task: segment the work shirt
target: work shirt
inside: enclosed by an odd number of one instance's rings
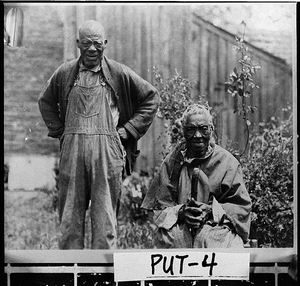
[[[117,104],[116,97],[111,87],[107,83],[103,74],[102,67],[99,65],[91,69],[86,68],[82,63],[83,62],[80,62],[79,69],[79,73],[75,83],[73,84],[77,84],[81,86],[95,86],[100,84],[108,89],[109,92],[106,92],[107,99],[109,104],[110,108],[113,118],[115,126],[117,126],[119,119],[119,110]]]

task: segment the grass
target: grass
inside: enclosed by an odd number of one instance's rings
[[[58,244],[59,226],[58,213],[56,207],[56,196],[55,192],[45,190],[29,191],[6,191],[4,193],[4,205],[5,209],[4,216],[4,235],[5,249],[16,250],[53,250],[58,249]],[[153,226],[150,222],[139,223],[128,219],[124,220],[124,216],[121,213],[118,220],[118,247],[124,249],[147,248],[153,248],[153,235],[155,230]],[[91,245],[91,236],[90,215],[88,209],[86,217],[85,249],[89,249]]]
[[[4,217],[4,227],[5,249],[24,250],[49,249],[58,249],[58,242],[57,238],[58,226],[58,214],[53,207],[53,202],[50,195],[42,191],[25,192],[23,191],[5,191],[4,196],[4,204],[5,208]]]

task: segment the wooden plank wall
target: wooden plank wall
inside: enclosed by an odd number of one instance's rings
[[[74,31],[74,16],[76,29],[87,19],[94,19],[102,22],[106,29],[108,44],[106,55],[110,58],[125,64],[151,83],[155,85],[152,70],[155,65],[165,80],[175,74],[175,69],[183,76],[196,83],[192,92],[196,100],[199,95],[206,95],[213,110],[217,112],[216,125],[219,143],[225,147],[229,140],[233,142],[235,147],[241,149],[245,141],[243,121],[233,113],[234,105],[234,99],[224,91],[224,82],[229,80],[229,73],[238,63],[238,53],[232,49],[235,44],[234,35],[212,25],[190,11],[189,5],[175,5],[141,4],[137,5],[103,5],[68,8],[65,21],[65,36]],[[281,60],[251,45],[254,60],[263,68],[257,74],[255,81],[261,88],[253,92],[251,103],[258,106],[259,110],[254,113],[251,119],[257,123],[275,116],[285,117],[285,115],[281,110],[288,102],[292,104],[292,76],[291,69]],[[163,122],[156,119],[148,132],[140,141],[141,154],[138,160],[136,169],[151,172],[161,160],[162,143],[167,139],[158,139],[159,135],[164,134]],[[79,55],[78,51],[65,47],[65,59]]]
[[[179,9],[177,5],[151,5],[147,4],[133,5],[105,5],[91,6],[84,9],[80,7],[76,7],[76,30],[80,26],[82,22],[88,19],[94,19],[102,22],[106,29],[106,34],[108,41],[108,45],[105,53],[108,57],[124,64],[128,66],[145,79],[155,85],[153,74],[153,66],[157,67],[165,80],[175,74],[175,69],[185,77],[189,77],[190,70],[189,63],[190,37],[190,29],[191,15],[189,11],[189,6],[184,6]],[[156,118],[146,135],[139,142],[139,148],[141,152],[136,165],[136,169],[148,172],[153,172],[154,167],[158,165],[162,158],[161,152],[163,151],[162,144],[168,139],[165,139],[165,131],[162,121]],[[66,25],[72,25],[71,17],[66,19]]]
[[[197,42],[200,53],[197,65],[199,69],[195,71],[198,78],[198,83],[200,94],[206,94],[211,106],[220,110],[217,117],[216,126],[221,145],[226,146],[228,140],[232,140],[235,147],[241,150],[245,142],[244,129],[244,125],[240,117],[233,114],[234,102],[233,98],[225,92],[224,86],[224,82],[229,80],[230,71],[236,66],[238,66],[239,55],[233,48],[235,44],[235,36],[227,32],[208,23],[194,13],[193,24],[193,40]],[[248,101],[251,105],[260,107],[250,118],[254,123],[254,128],[257,128],[257,123],[264,121],[269,121],[272,116],[285,119],[286,115],[282,112],[282,108],[292,103],[292,75],[290,67],[285,64],[282,60],[271,55],[247,43],[251,50],[254,62],[261,66],[261,70],[255,75],[254,80],[261,88],[253,90],[253,95]],[[196,50],[197,44],[193,43]]]

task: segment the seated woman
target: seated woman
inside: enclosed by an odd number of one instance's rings
[[[142,205],[143,209],[154,210],[154,220],[158,227],[156,242],[157,248],[219,248],[242,247],[247,241],[250,229],[250,221],[251,201],[243,180],[242,169],[237,159],[229,152],[211,141],[213,128],[212,117],[207,107],[197,104],[191,104],[183,114],[181,122],[185,139],[177,145],[172,152],[167,155],[162,164],[160,170],[155,176],[146,195]]]

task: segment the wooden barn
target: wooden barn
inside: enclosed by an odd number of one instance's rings
[[[5,48],[5,88],[4,117],[5,135],[5,156],[10,156],[15,153],[24,154],[38,154],[58,156],[58,143],[47,137],[47,131],[41,119],[37,106],[38,95],[46,81],[61,63],[75,58],[80,54],[76,46],[77,30],[83,21],[93,19],[102,22],[106,29],[108,44],[106,51],[107,56],[128,66],[154,85],[153,69],[154,65],[165,79],[172,77],[177,69],[179,74],[195,83],[193,93],[194,99],[205,94],[211,107],[219,109],[216,122],[221,146],[226,146],[228,140],[236,142],[236,146],[243,146],[245,138],[243,121],[234,114],[234,100],[225,90],[225,82],[229,80],[230,71],[238,65],[239,56],[233,48],[236,43],[235,35],[206,21],[188,4],[181,5],[171,4],[143,3],[126,5],[101,3],[89,5],[52,5],[44,7],[27,6],[21,7],[24,15],[23,29],[24,29],[23,41],[25,48]],[[283,119],[288,115],[282,109],[292,104],[292,68],[283,60],[248,43],[254,60],[261,68],[255,76],[255,81],[260,88],[254,91],[250,100],[252,105],[258,106],[258,110],[254,112],[252,120],[256,123],[269,120],[273,116]],[[136,170],[151,171],[161,160],[160,152],[162,143],[158,138],[164,127],[160,120],[156,119],[148,132],[140,141],[141,154],[137,162]]]

